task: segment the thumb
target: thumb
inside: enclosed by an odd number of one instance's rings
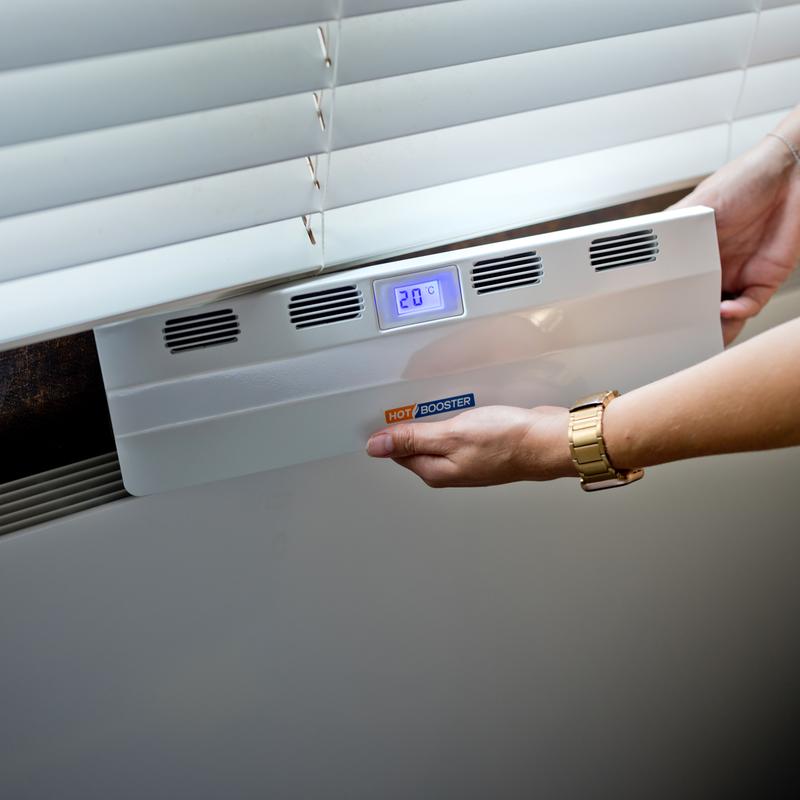
[[[377,457],[404,458],[409,456],[426,454],[435,455],[441,455],[447,452],[447,437],[450,429],[445,421],[435,423],[415,423],[399,424],[375,433],[370,437],[367,446],[367,452],[370,456]]]
[[[767,302],[774,291],[771,287],[763,286],[749,286],[740,295],[732,299],[722,300],[720,309],[723,320],[744,320],[756,316]]]

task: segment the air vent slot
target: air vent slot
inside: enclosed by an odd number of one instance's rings
[[[236,342],[241,332],[238,317],[230,308],[171,319],[166,322],[163,329],[164,343],[168,350],[174,354]]]
[[[299,330],[361,317],[364,305],[361,291],[354,285],[348,285],[320,291],[292,296],[289,303],[290,322]]]
[[[654,261],[659,251],[657,236],[652,229],[644,229],[623,234],[593,239],[590,246],[590,256],[592,265],[597,272],[615,268]]]
[[[482,260],[474,263],[471,274],[472,285],[478,294],[482,294],[541,283],[543,271],[541,257],[537,255],[536,251],[527,251],[501,257]]]
[[[110,453],[0,485],[0,535],[12,532],[66,516],[128,496],[122,482],[119,464],[116,453]]]

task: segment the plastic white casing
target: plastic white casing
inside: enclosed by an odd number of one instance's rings
[[[585,394],[613,388],[628,390],[717,354],[722,346],[719,322],[720,268],[713,210],[696,207],[344,271],[219,302],[196,311],[176,312],[105,326],[95,331],[125,485],[132,494],[148,494],[361,450],[371,432],[385,425],[385,410],[468,393],[475,394],[476,405],[567,405]],[[373,281],[449,266],[459,268],[464,308],[460,316],[381,331],[373,298]],[[236,342],[176,354],[165,347],[163,328],[168,319],[228,307],[238,316],[241,332]],[[290,321],[288,307],[292,296],[355,284],[364,297],[364,309],[358,318],[298,330]],[[533,250],[542,258],[541,282],[481,295],[471,287],[470,272],[476,261]],[[656,260],[596,272],[590,262],[589,247],[593,239],[637,230],[651,227],[659,239]]]

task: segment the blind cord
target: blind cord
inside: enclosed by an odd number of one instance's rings
[[[321,264],[323,272],[326,266],[325,257],[325,215],[328,185],[330,180],[333,140],[333,126],[335,111],[335,97],[338,78],[339,55],[341,38],[344,0],[339,0],[335,21],[335,40],[333,44],[332,63],[331,97],[328,129],[327,148],[322,185],[320,220],[321,237]]]
[[[729,121],[727,155],[726,160],[731,161],[733,150],[733,126],[738,117],[739,112],[744,94],[747,74],[750,64],[760,24],[760,19],[763,7],[763,0],[758,0],[756,11],[756,16],[748,47],[744,66],[742,72],[738,95],[735,103],[731,120]]]

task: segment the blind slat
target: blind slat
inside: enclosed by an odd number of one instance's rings
[[[657,3],[638,0],[619,0],[612,5],[595,0],[465,0],[457,4],[443,4],[343,20],[337,81],[344,84],[572,44],[754,11],[758,0],[673,0]]]
[[[311,155],[326,149],[326,134],[320,128],[313,96],[306,94],[185,115],[24,144],[0,149],[0,185],[9,187],[0,194],[0,217],[95,199]]]
[[[249,0],[89,0],[5,0],[0,7],[0,69],[11,69],[187,42],[321,21],[335,18],[339,0],[271,0],[264,2]]]
[[[462,0],[342,0],[342,12],[343,16],[350,16],[370,14],[374,13],[407,8],[424,5],[431,5],[441,3],[458,3]]]
[[[757,32],[753,45],[750,64],[758,64],[800,56],[800,4],[765,11],[760,15]]]
[[[254,32],[334,20],[341,6],[343,15],[382,12],[424,4],[446,3],[452,0],[223,0],[60,0],[3,0],[0,10],[0,70],[11,69]]]
[[[321,248],[311,244],[301,224],[295,219],[241,231],[197,240],[181,244],[4,283],[2,291],[4,313],[0,316],[0,348],[27,343],[79,330],[129,315],[146,308],[163,310],[187,301],[187,289],[193,294],[192,304],[228,295],[235,289],[296,274],[310,274],[321,269]],[[319,229],[318,217],[311,221]]]
[[[762,0],[762,8],[766,10],[769,9],[798,4],[798,0]]]
[[[325,66],[316,26],[305,26],[135,52],[0,73],[0,146],[170,116],[320,89],[330,85],[332,70]]]
[[[771,63],[750,68],[747,72],[738,112],[738,116],[745,117],[785,108],[790,108],[800,102],[800,57],[790,60]]]
[[[99,260],[293,217],[320,210],[320,192],[313,187],[305,160],[297,160],[103,199],[0,220],[0,276],[8,279]]]
[[[474,176],[610,147],[725,121],[731,118],[742,78],[737,71],[532,111],[335,152],[331,154],[331,163],[325,207],[333,208]]]
[[[325,252],[328,269],[364,260],[393,255],[509,229],[638,198],[684,186],[721,166],[727,158],[728,124],[714,126],[466,180],[325,212]]]
[[[755,23],[755,15],[747,14],[490,60],[339,87],[336,91],[333,148],[339,149],[485,119],[737,69],[745,63]],[[715,41],[715,47],[708,47],[708,41]]]

